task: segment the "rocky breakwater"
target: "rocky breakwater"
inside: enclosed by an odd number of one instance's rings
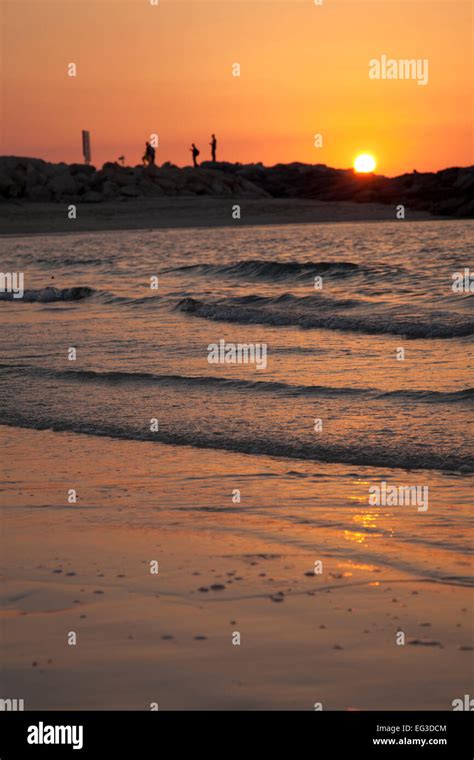
[[[174,165],[123,167],[115,163],[107,163],[99,170],[92,166],[80,164],[53,164],[35,158],[0,157],[0,198],[9,200],[13,199],[46,202],[66,202],[99,203],[104,201],[133,199],[163,196],[202,196],[256,198],[268,198],[269,193],[245,178],[219,168],[179,168]]]
[[[474,218],[474,166],[449,168],[433,173],[423,173],[415,171],[391,178],[375,174],[357,174],[351,169],[335,169],[322,164],[311,165],[296,162],[289,164],[278,164],[272,167],[266,167],[261,164],[244,165],[232,164],[221,164],[226,170],[246,179],[269,193],[272,197],[310,199],[325,201],[345,201],[389,204],[395,206],[402,204],[407,208],[455,218]],[[212,165],[204,162],[203,166]]]
[[[374,174],[357,174],[351,169],[336,169],[320,164],[290,163],[267,167],[262,164],[241,164],[204,162],[198,167],[178,167],[169,163],[158,166],[123,167],[115,163],[106,163],[99,171],[94,167],[81,164],[49,163],[39,159],[15,157],[0,157],[0,199],[51,202],[92,203],[163,196],[200,196],[260,199],[270,198],[379,203],[395,206],[402,204],[408,209],[413,209],[447,217],[462,218],[474,218],[474,167],[454,167],[431,173],[412,172],[391,178]]]

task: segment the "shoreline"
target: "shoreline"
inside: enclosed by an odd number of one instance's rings
[[[283,462],[260,463],[248,473],[249,456],[220,451],[210,461],[207,452],[193,450],[184,462],[179,448],[145,442],[139,456],[134,441],[99,441],[63,433],[3,428],[6,456],[12,467],[4,492],[3,528],[6,541],[5,564],[9,569],[1,592],[5,606],[1,616],[7,657],[4,676],[5,693],[16,694],[20,682],[27,710],[147,710],[156,701],[160,710],[313,710],[317,701],[326,710],[445,710],[469,688],[471,588],[393,566],[383,544],[368,558],[353,556],[352,543],[338,539],[335,552],[324,540],[325,534],[340,535],[337,526],[310,530],[305,523],[282,534],[281,514],[266,515],[265,528],[252,489],[266,471],[282,484],[290,477]],[[247,471],[246,506],[237,513],[229,505],[229,484],[219,482],[223,471],[236,481]],[[337,479],[340,506],[334,505],[332,517],[342,521],[350,517],[344,496],[351,488],[347,476]],[[78,503],[68,504],[65,497],[71,482],[70,463],[75,462]],[[312,573],[315,556],[324,560],[323,575]],[[43,480],[62,460],[53,482]],[[399,630],[407,636],[405,646],[396,645]],[[159,573],[150,574],[150,561],[159,561]],[[74,647],[67,644],[71,631],[78,637]],[[160,499],[156,499],[156,477],[160,477]],[[236,632],[242,637],[238,647],[233,644]],[[331,467],[317,468],[328,475]]]
[[[99,204],[76,204],[77,219],[67,219],[68,203],[4,202],[0,203],[0,236],[4,237],[21,235],[52,234],[158,229],[192,229],[241,226],[281,226],[295,224],[376,222],[453,221],[450,217],[435,216],[425,212],[406,209],[406,219],[397,221],[395,206],[383,204],[308,200],[190,197],[171,198],[146,199],[138,201],[106,202]],[[235,204],[241,207],[241,218],[233,222],[231,209]]]
[[[99,432],[94,433],[52,427],[38,428],[20,423],[0,420],[0,437],[6,430],[17,431],[30,431],[34,433],[50,432],[55,434],[78,437],[92,438],[98,441],[103,440],[108,443],[117,442],[126,442],[130,444],[161,446],[172,449],[205,452],[217,456],[234,455],[238,457],[247,457],[272,461],[280,465],[290,462],[296,466],[322,466],[338,468],[351,468],[383,470],[388,468],[391,473],[402,473],[409,476],[419,473],[424,473],[428,478],[432,473],[438,476],[459,477],[474,477],[473,471],[464,471],[460,468],[442,469],[419,466],[406,467],[400,464],[383,465],[379,464],[362,463],[340,461],[336,459],[330,461],[300,457],[292,457],[283,453],[253,452],[225,447],[200,445],[199,443],[177,443],[164,440],[154,441],[147,439],[122,437],[111,434]]]

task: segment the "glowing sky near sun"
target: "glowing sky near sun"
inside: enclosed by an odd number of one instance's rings
[[[211,132],[217,133],[219,159],[270,164],[297,160],[347,168],[362,151],[377,156],[377,172],[392,175],[415,169],[422,171],[472,163],[470,126],[472,94],[469,87],[472,47],[470,40],[471,2],[396,2],[377,0],[326,0],[320,8],[310,0],[161,0],[156,8],[143,0],[2,0],[3,49],[1,74],[3,110],[2,153],[41,157],[49,160],[81,161],[81,128],[92,131],[92,161],[97,165],[124,154],[128,163],[139,163],[145,141],[151,133],[159,133],[158,164],[168,160],[184,165],[190,162],[189,145],[194,141],[201,150],[200,160],[208,157]],[[429,59],[429,85],[420,88],[415,81],[374,81],[368,77],[368,60],[382,56]],[[77,64],[77,78],[67,77],[67,63]],[[241,64],[241,77],[232,77],[232,63]],[[314,147],[314,134],[322,134],[323,146]]]

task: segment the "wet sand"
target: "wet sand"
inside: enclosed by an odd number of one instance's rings
[[[277,477],[302,468],[304,464],[260,456],[257,471],[251,456],[131,441],[1,427],[6,466],[2,484],[4,562],[2,632],[5,650],[4,689],[9,696],[25,699],[25,709],[149,709],[153,701],[162,709],[313,709],[317,701],[325,709],[451,709],[452,700],[469,692],[472,608],[469,588],[413,576],[384,564],[384,542],[376,543],[379,562],[355,561],[341,532],[338,551],[326,549],[325,530],[302,525],[296,532],[255,498],[259,490],[271,490]],[[229,494],[238,482],[246,495],[241,504],[233,504]],[[329,488],[327,498],[344,500],[344,480],[339,469],[340,494]],[[323,478],[339,466],[310,464]],[[67,504],[68,489],[77,489],[77,504]],[[323,561],[323,574],[313,574],[315,557]],[[395,644],[398,630],[406,632],[406,646]],[[159,574],[150,573],[150,561],[159,562]],[[76,646],[67,645],[70,632],[77,634]],[[363,544],[363,529],[359,522],[357,540]],[[301,479],[293,475],[295,495]],[[240,646],[232,643],[240,633]]]
[[[77,204],[77,219],[68,219],[68,203],[0,202],[0,234],[18,234],[143,229],[213,227],[236,225],[262,225],[323,222],[378,221],[396,221],[396,206],[369,203],[329,202],[306,200],[267,199],[263,200],[210,198],[206,197],[172,198],[167,197],[95,204]],[[416,221],[440,219],[427,213],[406,209],[406,221]],[[232,216],[232,208],[236,203],[241,206],[241,219],[235,220]]]

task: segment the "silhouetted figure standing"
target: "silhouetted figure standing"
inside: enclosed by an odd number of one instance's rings
[[[217,142],[215,134],[212,134],[212,140],[210,144],[212,152],[212,161],[216,163],[216,154]]]
[[[154,162],[154,150],[148,141],[147,143],[146,141],[146,147],[145,152],[142,158],[143,163],[144,165],[148,164],[152,162],[151,158],[153,152],[153,164]]]
[[[200,152],[193,142],[191,150],[193,159],[193,163],[194,167],[198,167],[197,158],[200,153]]]

